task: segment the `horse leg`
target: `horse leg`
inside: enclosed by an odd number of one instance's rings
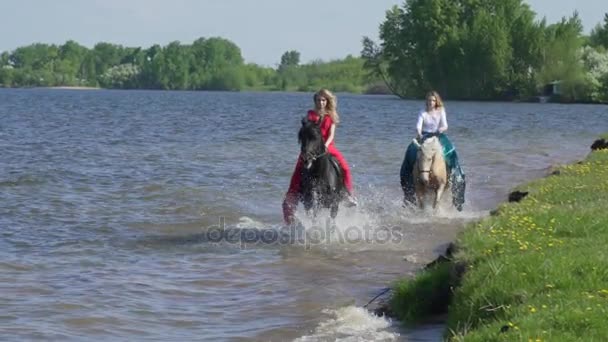
[[[336,203],[332,204],[330,208],[330,216],[333,221],[336,217],[338,212],[339,206],[339,205],[336,200]]]
[[[284,200],[282,206],[285,224],[293,224],[295,221],[295,216],[294,214],[299,200],[297,194],[293,193],[287,193]]]
[[[425,203],[425,191],[424,187],[420,181],[416,179],[415,191],[419,208],[424,211]]]
[[[442,183],[439,183],[435,193],[435,198],[433,206],[433,209],[437,209],[439,205],[441,198],[445,189],[446,184],[444,182],[440,182]]]
[[[439,206],[442,196],[446,188],[447,182],[448,184],[447,170],[445,166],[445,162],[441,159],[433,164],[433,172],[437,188],[435,192],[435,198],[433,206],[434,209],[437,210]]]
[[[323,208],[324,207],[323,202],[323,195],[317,192],[316,191],[314,195],[313,214],[313,224],[316,225],[318,224],[318,217],[319,213]]]
[[[317,224],[317,218],[319,210],[319,208],[317,204],[315,202],[312,206],[312,217],[309,213],[309,217],[310,215],[312,219],[312,224],[315,225]]]

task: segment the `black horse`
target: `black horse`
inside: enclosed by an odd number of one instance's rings
[[[302,121],[302,126],[298,134],[298,140],[301,145],[301,156],[303,164],[302,173],[302,181],[300,189],[300,198],[307,212],[313,209],[313,216],[315,216],[320,208],[325,208],[330,209],[330,215],[333,220],[338,214],[339,203],[346,194],[343,178],[343,172],[335,158],[327,152],[321,132],[319,124],[304,118]]]

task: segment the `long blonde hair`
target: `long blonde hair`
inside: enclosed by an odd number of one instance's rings
[[[429,91],[426,95],[426,108],[427,112],[430,112],[431,110],[435,110],[443,108],[444,106],[443,102],[440,96],[437,91]],[[431,97],[435,97],[436,100],[434,108],[429,108],[429,104],[428,99]]]
[[[326,89],[321,89],[316,93],[314,94],[313,99],[315,106],[315,110],[321,117],[325,115],[329,115],[334,123],[335,124],[339,124],[339,115],[337,111],[337,99],[335,95],[330,91]],[[324,112],[319,108],[316,101],[318,97],[322,97],[326,99],[327,103]]]

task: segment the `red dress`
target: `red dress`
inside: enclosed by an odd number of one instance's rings
[[[283,205],[284,221],[289,224],[293,222],[293,217],[298,201],[298,195],[300,188],[302,168],[303,164],[299,155],[294,172],[291,178],[290,184]],[[344,173],[344,184],[348,192],[352,194],[352,181],[350,169],[345,159],[339,150],[335,147],[335,138],[327,148],[328,153],[334,156],[340,165]],[[325,115],[320,125],[321,133],[324,140],[326,142],[330,134],[333,121],[329,115]],[[320,115],[313,110],[309,110],[307,114],[308,120],[315,122],[318,122]]]

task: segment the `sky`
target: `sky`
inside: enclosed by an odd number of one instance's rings
[[[379,25],[384,21],[386,11],[394,5],[402,5],[404,0],[50,0],[0,0],[0,51],[11,51],[18,47],[36,43],[62,44],[71,39],[89,48],[102,41],[126,46],[147,48],[154,44],[165,45],[173,41],[189,44],[201,37],[222,37],[230,40],[239,46],[246,62],[269,66],[277,66],[284,51],[297,50],[301,55],[301,62],[305,63],[319,59],[326,61],[343,58],[350,54],[356,56],[360,54],[362,37],[367,36],[377,41]],[[603,21],[604,13],[608,12],[607,2],[603,0],[525,0],[536,14],[539,20],[546,17],[548,23],[554,23],[578,10],[586,33]]]

